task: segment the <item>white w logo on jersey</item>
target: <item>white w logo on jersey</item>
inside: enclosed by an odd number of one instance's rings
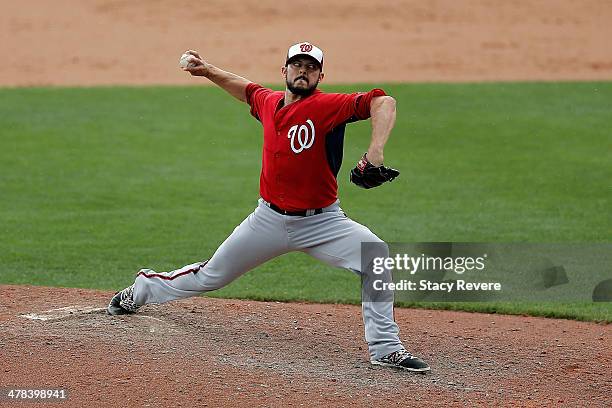
[[[297,155],[304,150],[309,148],[313,145],[315,137],[315,130],[313,122],[309,119],[305,122],[310,126],[310,130],[305,124],[299,125],[295,125],[290,128],[288,132],[288,136],[291,140],[290,142],[291,148]],[[297,141],[297,147],[295,146]]]

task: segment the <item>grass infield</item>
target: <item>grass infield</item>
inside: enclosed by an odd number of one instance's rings
[[[261,127],[244,106],[214,87],[54,88],[0,89],[0,283],[116,289],[129,285],[136,270],[146,266],[161,272],[207,258],[257,203],[261,153]],[[452,241],[485,242],[611,242],[610,206],[612,170],[610,159],[612,111],[612,83],[564,83],[443,84],[324,86],[323,90],[349,92],[381,86],[398,100],[397,124],[385,152],[386,163],[401,170],[403,175],[391,184],[367,192],[348,184],[348,172],[368,146],[370,122],[361,122],[347,126],[344,165],[339,175],[341,205],[350,217],[366,225],[385,240],[403,242]],[[289,254],[271,261],[210,296],[292,301],[359,303],[359,279],[350,272],[330,268],[302,254]],[[611,321],[612,303],[554,304],[448,303],[411,305],[604,321]]]

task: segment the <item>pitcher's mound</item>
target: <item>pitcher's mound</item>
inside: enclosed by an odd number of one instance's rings
[[[12,286],[0,286],[0,358],[1,388],[63,388],[69,397],[62,406],[86,407],[99,406],[328,406],[408,406],[421,402],[431,406],[512,404],[519,405],[566,405],[610,406],[609,386],[612,381],[610,354],[610,326],[564,320],[440,311],[397,309],[396,316],[405,346],[431,364],[432,372],[424,375],[371,366],[364,342],[360,308],[356,306],[262,302],[214,299],[202,297],[161,305],[143,307],[138,315],[108,316],[103,311],[113,293],[89,290]]]

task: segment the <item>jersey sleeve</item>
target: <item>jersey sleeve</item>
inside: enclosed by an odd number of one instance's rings
[[[368,119],[370,116],[370,109],[372,98],[379,96],[386,96],[386,93],[381,89],[376,88],[366,93],[341,94],[337,94],[338,98],[337,115],[335,119],[336,124]]]
[[[265,88],[258,84],[254,83],[249,83],[245,91],[246,101],[250,106],[251,108],[250,112],[257,120],[261,121],[261,115],[266,97],[272,93],[273,91],[269,89]]]

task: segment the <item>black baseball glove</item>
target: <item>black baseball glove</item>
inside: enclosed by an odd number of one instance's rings
[[[355,167],[350,171],[350,181],[360,187],[367,189],[379,186],[385,182],[394,180],[400,173],[398,170],[388,167],[382,165],[377,167],[371,164],[367,159],[366,154],[364,154]]]

